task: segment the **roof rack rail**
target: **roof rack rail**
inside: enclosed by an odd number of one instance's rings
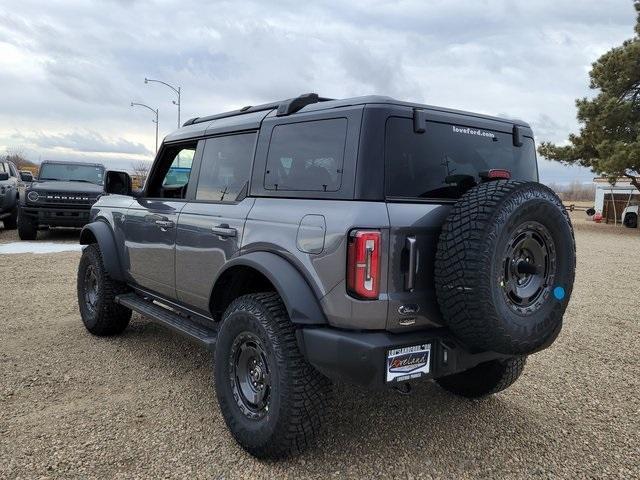
[[[205,122],[249,113],[277,109],[276,116],[285,116],[296,112],[308,105],[320,102],[334,100],[329,98],[320,97],[315,93],[307,93],[296,97],[280,101],[254,106],[245,106],[240,109],[228,112],[202,117],[197,117],[187,120],[182,127]]]

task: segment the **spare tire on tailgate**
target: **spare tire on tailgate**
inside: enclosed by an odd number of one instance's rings
[[[532,182],[492,181],[474,187],[460,198],[451,210],[440,235],[435,262],[435,282],[438,301],[444,320],[455,335],[472,348],[508,354],[528,354],[547,346],[557,337],[562,325],[562,319],[573,287],[575,271],[575,244],[572,226],[562,203],[552,190],[541,184]]]

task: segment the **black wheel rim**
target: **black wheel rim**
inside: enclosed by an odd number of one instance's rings
[[[85,271],[84,282],[84,295],[85,303],[90,312],[95,313],[97,305],[98,299],[98,277],[96,271],[95,265],[89,265]]]
[[[261,341],[254,333],[244,332],[237,336],[232,345],[229,366],[229,378],[237,405],[246,417],[253,419],[263,418],[268,413],[271,393],[271,376],[266,354]]]
[[[522,315],[529,315],[539,311],[552,293],[556,272],[556,251],[553,239],[545,226],[537,222],[527,222],[519,227],[512,235],[504,250],[502,269],[499,280],[499,284],[502,290],[506,302],[512,310]]]

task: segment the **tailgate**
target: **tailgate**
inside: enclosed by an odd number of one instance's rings
[[[433,275],[436,249],[441,227],[451,207],[451,204],[417,203],[397,203],[387,203],[390,225],[390,236],[388,282],[389,305],[387,323],[387,329],[392,331],[441,326],[441,318],[436,298]]]

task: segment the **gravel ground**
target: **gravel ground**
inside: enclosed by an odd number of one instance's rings
[[[431,383],[418,384],[409,397],[391,391],[371,392],[337,384],[334,410],[328,432],[316,449],[283,463],[258,462],[241,450],[228,433],[215,402],[210,376],[210,357],[206,351],[137,316],[123,336],[107,339],[91,337],[82,327],[76,306],[75,279],[79,253],[0,255],[0,478],[350,478],[640,478],[640,388],[638,350],[640,337],[638,272],[640,268],[640,232],[587,223],[579,216],[575,222],[578,251],[577,281],[563,332],[552,348],[531,357],[522,378],[511,389],[486,400],[468,401],[452,397]],[[52,241],[75,241],[77,234],[53,233],[46,236]],[[0,231],[0,243],[17,240],[14,232]]]

